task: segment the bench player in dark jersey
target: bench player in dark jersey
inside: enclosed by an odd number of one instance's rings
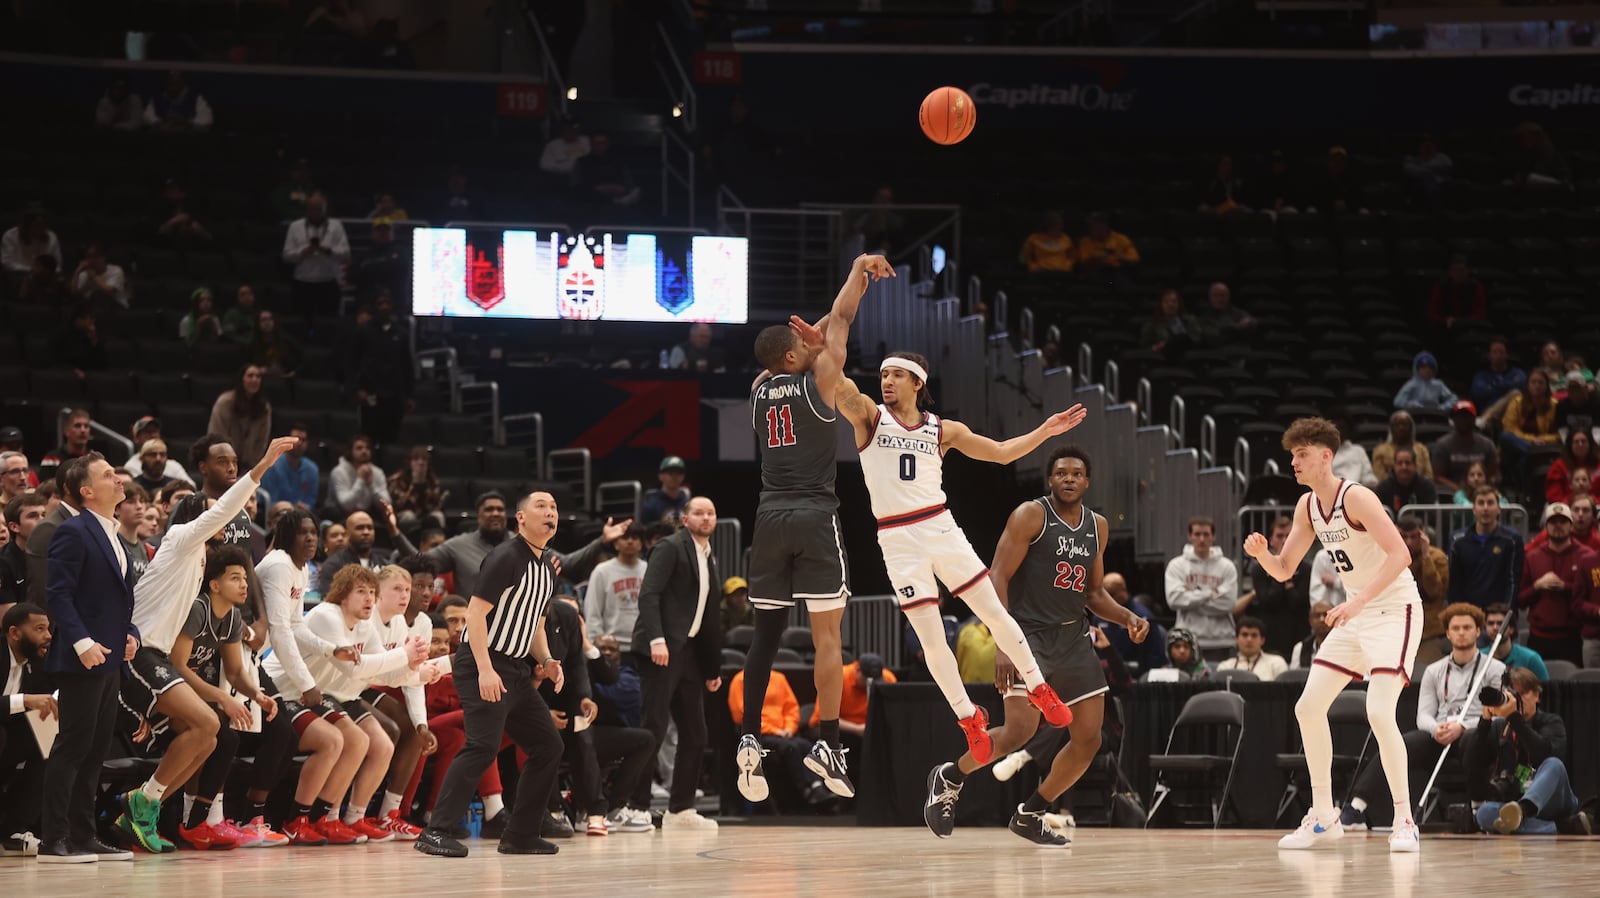
[[[1042,847],[1070,847],[1070,839],[1052,829],[1044,819],[1050,804],[1080,778],[1100,749],[1107,683],[1090,637],[1089,613],[1126,628],[1136,644],[1148,635],[1148,622],[1112,599],[1103,587],[1103,550],[1107,537],[1107,521],[1081,504],[1089,483],[1090,461],[1082,449],[1066,445],[1052,452],[1047,467],[1048,495],[1021,504],[1011,513],[991,565],[993,582],[1001,600],[1023,630],[1047,682],[1073,711],[1069,744],[1055,757],[1048,775],[1012,818],[1010,831]],[[1005,725],[991,731],[995,757],[1002,757],[1026,743],[1038,728],[1040,712],[1032,705],[1011,661],[996,652],[996,687],[1005,698]],[[939,837],[953,833],[955,805],[966,776],[982,767],[969,752],[954,762],[941,763],[930,772],[924,814],[927,825]]]
[[[803,601],[807,606],[815,650],[814,671],[822,733],[805,762],[838,796],[853,797],[839,738],[839,716],[843,679],[840,626],[849,591],[834,488],[838,429],[834,400],[843,372],[849,328],[869,283],[896,274],[883,255],[858,256],[828,315],[817,326],[825,334],[821,350],[809,349],[789,325],[766,327],[754,344],[757,360],[766,369],[752,385],[752,420],[761,454],[762,484],[750,556],[750,602],[756,608],[755,632],[745,666],[742,735],[736,757],[740,793],[749,801],[763,801],[769,792],[761,766],[762,750],[757,739],[771,669],[791,608]]]

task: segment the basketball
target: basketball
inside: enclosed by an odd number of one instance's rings
[[[919,118],[922,131],[930,140],[942,145],[954,145],[966,139],[973,131],[976,120],[976,108],[970,95],[958,88],[947,86],[936,89],[926,96],[920,107]]]

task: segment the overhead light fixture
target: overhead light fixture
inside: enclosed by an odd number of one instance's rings
[[[578,97],[578,89],[574,86],[567,89],[566,96],[569,101],[575,101]]]
[[[672,118],[681,118],[683,114],[683,108],[682,104],[674,104],[672,111]]]

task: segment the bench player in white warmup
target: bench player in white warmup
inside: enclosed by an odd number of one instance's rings
[[[1394,801],[1394,827],[1389,843],[1391,851],[1418,852],[1419,835],[1410,806],[1406,747],[1394,714],[1421,640],[1421,599],[1410,569],[1410,552],[1373,490],[1333,475],[1331,458],[1342,442],[1338,429],[1322,418],[1306,418],[1295,421],[1284,434],[1283,445],[1292,455],[1296,481],[1312,490],[1298,501],[1292,528],[1279,556],[1271,553],[1264,535],[1251,533],[1243,548],[1271,576],[1283,582],[1291,578],[1316,538],[1338,572],[1349,598],[1325,615],[1331,631],[1317,653],[1296,710],[1313,789],[1312,809],[1297,830],[1279,840],[1281,849],[1309,849],[1342,837],[1343,830],[1333,801],[1331,779],[1332,743],[1327,711],[1350,679],[1366,678],[1368,717]]]
[[[976,434],[969,427],[922,410],[928,363],[918,353],[900,352],[886,357],[879,368],[883,404],[874,404],[846,377],[836,391],[837,408],[853,425],[886,567],[901,608],[921,641],[927,665],[956,715],[975,761],[986,765],[994,751],[986,712],[969,700],[954,655],[945,640],[937,582],[943,582],[992,631],[998,651],[1013,661],[1026,686],[1029,698],[1053,727],[1066,727],[1072,713],[1045,681],[1022,630],[1001,602],[990,580],[990,570],[974,551],[946,507],[942,483],[943,454],[953,448],[974,459],[1006,464],[1025,456],[1051,437],[1065,433],[1083,421],[1087,413],[1080,404],[1050,417],[1030,433],[1001,442]],[[793,326],[807,343],[816,341],[802,322]]]

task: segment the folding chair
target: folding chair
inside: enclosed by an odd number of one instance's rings
[[[1342,776],[1345,781],[1341,806],[1349,802],[1349,792],[1354,786],[1356,776],[1372,743],[1372,736],[1367,716],[1365,692],[1360,691],[1345,691],[1336,697],[1329,711],[1329,719],[1334,751],[1332,766],[1336,789]],[[1280,753],[1275,756],[1275,767],[1287,772],[1287,783],[1274,819],[1279,820],[1294,803],[1303,801],[1299,774],[1309,772],[1302,742],[1300,753]],[[1355,754],[1350,753],[1357,733],[1365,733]]]
[[[1159,774],[1145,822],[1147,827],[1173,789],[1167,782],[1169,773],[1198,774],[1209,797],[1213,827],[1218,827],[1229,797],[1245,728],[1245,701],[1239,694],[1226,691],[1212,691],[1195,694],[1186,702],[1170,732],[1165,753],[1149,757],[1149,765]],[[1184,732],[1185,745],[1214,748],[1215,752],[1173,753],[1180,731]],[[1209,796],[1211,785],[1219,771],[1226,771],[1222,790],[1219,795]]]

